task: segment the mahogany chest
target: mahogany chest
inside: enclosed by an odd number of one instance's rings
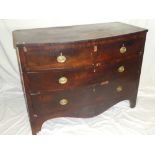
[[[120,101],[125,100],[130,100],[130,108],[135,107],[143,57],[145,40],[147,31],[146,29],[117,22],[112,23],[84,25],[60,27],[18,30],[13,32],[14,43],[17,53],[23,87],[31,126],[33,135],[38,133],[41,129],[42,124],[47,120],[56,117],[91,117],[99,114],[106,110]]]

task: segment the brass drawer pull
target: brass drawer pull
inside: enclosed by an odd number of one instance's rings
[[[66,77],[63,77],[59,78],[59,84],[66,84],[68,80]]]
[[[64,55],[63,56],[61,52],[60,54],[57,58],[57,62],[60,63],[64,63],[66,61],[66,57]]]
[[[124,43],[123,45],[120,49],[120,53],[122,54],[126,53],[127,50],[125,46],[124,47]]]
[[[118,69],[118,73],[119,71],[120,73],[124,72],[125,68],[124,66],[120,66]]]
[[[66,99],[61,99],[59,102],[60,105],[64,106],[68,104],[68,100]]]
[[[116,89],[117,92],[119,92],[123,91],[123,87],[122,86],[118,86]]]

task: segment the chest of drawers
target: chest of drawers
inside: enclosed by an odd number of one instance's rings
[[[145,42],[147,30],[142,28],[121,23],[113,22],[114,23],[97,24],[83,25],[62,27],[19,30],[13,32],[14,43],[17,53],[22,83],[26,101],[27,108],[29,115],[32,132],[34,134],[41,130],[41,126],[46,120],[57,117],[90,117],[98,115],[112,106],[122,100],[130,100],[130,107],[135,107],[139,82]]]

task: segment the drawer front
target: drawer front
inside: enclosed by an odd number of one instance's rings
[[[103,73],[101,69],[95,72],[94,73],[93,67],[86,69],[74,70],[70,71],[64,70],[55,70],[45,72],[31,73],[28,74],[29,79],[29,83],[31,92],[44,91],[55,91],[67,89],[71,89],[77,87],[88,85],[92,84],[97,82]],[[103,66],[102,69],[104,70]]]
[[[131,58],[137,56],[139,56],[143,50],[145,40],[144,38],[140,38],[135,40],[133,39],[125,41],[113,42],[115,43],[109,44],[104,44],[98,45],[98,51],[96,53],[95,58],[96,62],[103,62],[101,61],[107,62],[111,61],[116,62],[119,60],[121,60]]]
[[[62,91],[57,92],[49,94],[32,95],[31,97],[32,101],[33,109],[34,109],[34,113],[38,115],[47,115],[51,113],[52,115],[67,114],[74,112],[78,112],[81,108],[82,107],[91,105],[93,102],[93,87],[86,87],[82,88],[79,88],[74,90]]]
[[[25,57],[26,69],[27,70],[31,71],[38,70],[59,69],[76,68],[86,67],[90,66],[96,62],[100,62],[104,61],[105,62],[121,60],[131,57],[139,55],[144,46],[145,38],[131,39],[130,37],[129,39],[124,37],[125,38],[118,41],[118,40],[113,39],[111,42],[93,41],[90,43],[85,43],[84,45],[84,42],[80,43],[76,43],[75,45],[65,44],[61,46],[46,46],[30,47],[26,47],[26,52],[24,52]]]
[[[101,64],[94,70],[94,68],[93,67],[86,70],[83,69],[79,70],[65,71],[67,70],[56,70],[44,72],[30,73],[28,74],[29,80],[29,82],[30,92],[47,91],[55,91],[59,90],[70,89],[82,86],[85,86],[93,84],[104,81],[104,80],[108,80],[120,77],[127,76],[135,76],[139,75],[141,63],[141,57],[135,57],[137,58],[121,61],[116,64],[111,62],[109,65]]]
[[[35,115],[40,116],[45,116],[49,115],[63,117],[68,116],[83,117],[87,117],[95,115],[101,112],[103,112],[102,110],[111,106],[122,100],[126,100],[131,98],[130,97],[137,92],[138,82],[138,77],[134,77],[130,76],[132,77],[125,77],[114,79],[105,83],[104,85],[99,83],[96,84],[88,87],[84,87],[76,89],[64,91],[61,91],[53,93],[36,95],[31,95],[33,110]]]
[[[138,75],[125,76],[109,80],[110,81],[105,81],[101,83],[97,84],[96,85],[94,92],[96,100],[96,102],[100,102],[104,100],[106,101],[110,99],[107,96],[111,95],[110,96],[113,101],[120,100],[128,99],[137,93],[138,86],[139,82],[139,75],[137,74]],[[106,97],[105,95],[103,94],[106,94]]]
[[[88,66],[92,64],[92,55],[91,53],[93,49],[93,47],[69,48],[64,47],[64,48],[47,48],[43,47],[45,48],[30,48],[26,49],[29,51],[25,52],[26,64],[26,69],[29,70],[34,70],[49,69],[54,68],[52,69],[58,68],[62,69],[67,68],[78,68]]]

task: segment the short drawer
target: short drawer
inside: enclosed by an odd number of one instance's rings
[[[58,48],[50,46],[36,47],[34,48],[30,47],[28,48],[27,46],[27,52],[24,52],[25,57],[26,69],[27,70],[40,70],[55,69],[74,68],[78,68],[88,66],[92,64],[93,62],[92,54],[91,54],[93,51],[93,46],[87,47],[77,47],[79,48],[71,47],[66,47],[64,44],[64,48]]]
[[[129,39],[125,41],[117,41],[112,43],[102,44],[98,45],[97,49],[98,49],[95,55],[95,61],[98,62],[103,62],[101,61],[107,62],[114,61],[112,62],[117,62],[117,61],[134,57],[141,55],[143,51],[145,39],[143,38],[140,38],[136,39]]]
[[[82,68],[83,69],[77,70],[55,70],[43,72],[29,73],[28,73],[30,92],[32,93],[36,92],[49,91],[53,91],[71,89],[82,86],[89,86],[89,85],[104,81],[104,80],[108,80],[116,78],[120,78],[126,76],[132,77],[130,76],[136,77],[139,75],[140,71],[141,61],[141,57],[135,57],[137,58],[121,61],[117,63],[116,64],[112,62],[108,64],[101,63],[99,66],[98,65],[94,71],[94,67],[87,68],[86,70]]]

